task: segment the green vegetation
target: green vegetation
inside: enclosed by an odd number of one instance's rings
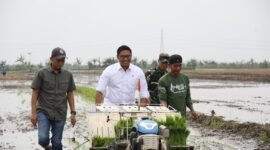
[[[123,120],[119,120],[114,127],[116,135],[116,138],[103,137],[95,136],[93,139],[92,143],[93,147],[105,147],[117,140],[123,139],[126,138],[126,134],[127,120],[125,119],[121,119]],[[131,129],[130,127],[134,124],[134,120],[130,119],[128,119],[128,123],[129,131],[130,134],[130,129]]]
[[[217,116],[208,116],[203,114],[199,114],[201,115],[195,120],[192,121],[194,121],[199,124],[200,124],[204,127],[207,127],[213,129],[217,129],[221,131],[219,132],[223,132],[225,131],[228,133],[233,134],[240,135],[247,138],[251,138],[249,137],[255,138],[266,143],[270,143],[270,125],[268,124],[262,124],[246,122],[245,123],[241,123],[234,121],[227,121],[222,119],[224,118]]]
[[[109,145],[111,143],[115,141],[115,138],[106,137],[102,137],[97,136],[93,137],[92,142],[92,146],[95,147],[105,147]]]
[[[119,139],[124,139],[126,137],[126,133],[127,121],[126,119],[122,119],[118,121],[114,127],[115,133],[116,133],[116,137],[121,138]],[[129,118],[128,120],[129,134],[130,132],[130,127],[133,126],[134,122],[135,121]]]
[[[270,61],[265,59],[265,60],[259,62],[254,60],[252,57],[250,60],[245,61],[223,62],[218,62],[214,60],[203,60],[191,59],[183,62],[182,67],[183,65],[183,69],[192,70],[201,69],[208,68],[206,69],[221,68],[270,68]],[[78,58],[72,63],[70,63],[66,62],[64,68],[68,70],[101,70],[110,65],[117,62],[117,58],[113,57],[108,57],[103,59],[97,58],[90,59],[86,62],[82,62],[82,60]],[[23,71],[34,72],[50,64],[50,59],[44,61],[46,62],[41,62],[38,64],[32,64],[31,61],[26,59],[25,55],[21,55],[17,57],[16,62],[15,64],[9,64],[4,60],[0,60],[0,68],[3,66],[7,67],[9,71]],[[132,57],[132,63],[136,65],[145,70],[151,69],[157,66],[157,61],[156,59],[148,60],[144,59],[140,59],[136,57]],[[31,53],[28,53],[29,57],[31,56]]]
[[[186,122],[186,118],[177,116],[173,117],[174,116],[168,116],[167,115],[166,120],[156,120],[159,125],[163,125],[167,127],[170,131],[170,135],[167,139],[168,143],[172,146],[186,146],[187,142],[187,138],[190,132],[187,128]]]
[[[209,117],[204,120],[203,121],[203,125],[206,126],[213,128],[219,129],[223,127],[224,123],[224,120],[222,118],[218,117]]]
[[[88,101],[94,101],[95,99],[96,90],[92,88],[86,87],[78,86],[76,90],[76,94],[78,94],[82,96]]]
[[[260,132],[259,139],[266,142],[270,142],[270,138],[269,134],[268,136],[266,132],[262,132],[261,134]]]

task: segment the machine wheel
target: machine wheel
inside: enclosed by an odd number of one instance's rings
[[[159,150],[170,150],[170,147],[168,143],[166,141],[162,146],[162,141],[160,139],[159,146]]]
[[[137,139],[135,138],[133,138],[131,144],[130,148],[132,149],[130,150],[137,150]]]
[[[142,139],[139,139],[139,142],[136,142],[137,147],[136,145],[136,149],[137,148],[136,150],[140,150],[142,149],[143,141]]]
[[[166,144],[166,149],[169,150],[170,150],[170,146],[167,142]]]

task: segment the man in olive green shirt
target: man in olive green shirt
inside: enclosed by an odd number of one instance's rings
[[[181,115],[186,116],[186,105],[191,111],[191,113],[194,118],[198,117],[197,116],[192,104],[190,90],[189,82],[189,78],[185,75],[181,73],[182,57],[179,55],[172,55],[169,59],[169,64],[170,72],[162,77],[159,81],[158,89],[158,93],[161,104],[167,107],[170,105],[171,106],[181,113]]]
[[[51,150],[49,149],[58,150],[63,150],[62,140],[63,132],[67,114],[67,103],[69,103],[71,114],[70,120],[72,125],[74,126],[76,122],[76,114],[75,107],[74,96],[73,92],[76,88],[72,74],[66,70],[62,69],[63,65],[64,66],[66,55],[65,51],[61,48],[57,47],[58,48],[53,49],[50,60],[51,60],[51,65],[47,67],[40,70],[34,78],[31,86],[32,90],[32,98],[31,102],[32,112],[31,121],[34,126],[38,125],[38,143],[46,150]],[[50,130],[53,136],[50,137]],[[52,144],[50,146],[50,139]]]

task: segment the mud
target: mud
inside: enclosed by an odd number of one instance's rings
[[[191,133],[188,141],[191,145],[195,145],[199,149],[252,149],[261,148],[270,149],[268,141],[270,136],[269,133],[270,113],[269,109],[270,103],[270,96],[267,91],[269,91],[270,84],[259,83],[255,82],[219,81],[191,79],[191,90],[195,109],[207,115],[199,115],[199,119],[195,121],[189,121]],[[30,98],[31,90],[30,88],[31,80],[2,80],[0,83],[0,91],[1,97],[0,102],[5,105],[0,105],[0,149],[41,149],[37,143],[37,129],[32,126],[30,122]],[[84,101],[82,97],[76,96],[76,106],[78,114],[77,119],[78,121],[76,127],[72,128],[68,119],[66,123],[63,142],[66,149],[74,149],[88,139],[83,138],[88,135],[86,116],[88,112],[94,110],[94,105]],[[81,74],[79,73],[74,74],[75,81],[77,85],[95,87],[98,80],[98,74],[89,75],[87,72]],[[216,112],[214,124],[209,119],[212,109]],[[87,143],[78,149],[88,149],[89,143]],[[75,137],[75,142],[71,141]]]
[[[234,121],[227,121],[222,118],[223,117],[215,116],[209,116],[202,114],[200,114],[198,118],[195,120],[190,119],[189,124],[193,127],[199,127],[208,128],[210,132],[209,133],[209,134],[218,135],[224,135],[228,134],[233,137],[234,136],[240,136],[247,140],[254,139],[258,140],[257,141],[257,147],[255,148],[262,149],[270,149],[270,124],[263,124],[265,125],[249,122],[241,123]]]
[[[270,82],[270,70],[268,69],[198,69],[194,70],[183,70],[183,72],[187,74],[190,78],[195,79],[201,79],[218,80],[243,81],[247,81],[266,82]]]

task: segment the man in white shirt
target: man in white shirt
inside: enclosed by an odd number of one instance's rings
[[[145,77],[144,72],[138,66],[131,64],[132,50],[127,46],[123,45],[118,48],[117,53],[117,58],[119,62],[109,66],[105,69],[100,77],[97,89],[96,90],[96,105],[100,105],[103,103],[104,106],[109,106],[116,105],[114,106],[124,105],[135,104],[136,100],[135,99],[135,94],[136,90],[139,90],[140,102],[141,106],[145,106],[145,105],[149,104],[149,94]],[[104,97],[104,102],[103,100]]]

